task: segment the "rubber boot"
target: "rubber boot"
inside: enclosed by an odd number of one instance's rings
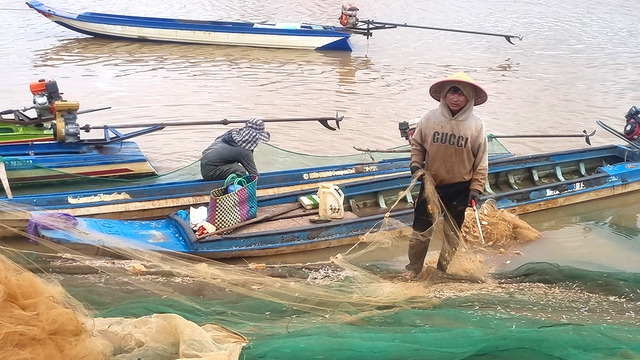
[[[430,242],[430,238],[416,231],[413,231],[410,237],[409,242],[409,246],[408,253],[409,263],[405,267],[406,270],[414,272],[416,276],[422,271],[423,266],[425,258],[427,254]]]

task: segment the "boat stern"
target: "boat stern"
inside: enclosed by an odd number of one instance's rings
[[[352,49],[349,38],[351,37],[348,36],[341,38],[332,42],[317,48],[316,49],[316,50],[321,51],[350,51],[351,53]]]

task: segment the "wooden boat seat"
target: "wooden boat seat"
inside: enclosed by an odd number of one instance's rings
[[[485,183],[484,192],[486,194],[492,195],[496,193],[491,189],[491,186],[489,181],[488,181]]]
[[[562,170],[560,166],[558,165],[555,166],[555,171],[557,179],[560,181],[566,181],[562,173]]]

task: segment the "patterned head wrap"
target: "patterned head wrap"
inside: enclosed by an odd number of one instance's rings
[[[263,120],[256,118],[252,118],[246,123],[244,127],[234,131],[232,131],[231,135],[234,141],[241,147],[250,151],[254,150],[259,141],[266,142],[270,141],[270,136],[269,132],[265,131],[265,126]]]

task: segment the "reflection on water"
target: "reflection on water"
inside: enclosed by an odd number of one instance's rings
[[[338,83],[353,83],[357,71],[370,69],[371,59],[365,56],[352,56],[350,52],[267,49],[231,46],[211,46],[111,40],[98,38],[79,38],[62,41],[59,45],[35,51],[40,60],[34,67],[55,67],[67,65],[78,66],[108,66],[118,67],[119,73],[115,76],[122,77],[137,73],[162,70],[171,71],[195,71],[189,76],[202,76],[208,73],[227,74],[234,77],[239,75],[232,71],[249,71],[258,69],[267,72],[266,76],[276,76],[280,73],[290,74],[292,70],[303,71],[317,71],[323,74],[337,73]]]

